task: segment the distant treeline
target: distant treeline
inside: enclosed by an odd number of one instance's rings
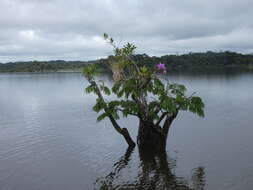
[[[204,53],[192,53],[180,55],[167,55],[159,57],[154,56],[150,56],[143,54],[134,55],[133,58],[137,63],[141,65],[152,66],[160,62],[166,64],[168,68],[177,69],[207,68],[214,67],[242,67],[253,68],[253,54],[240,54],[240,53],[225,51],[227,52],[213,52],[209,51]],[[111,56],[107,57],[109,58],[99,60],[82,62],[83,61],[65,61],[61,60],[49,61],[41,61],[19,62],[13,62],[2,64],[0,64],[0,72],[51,72],[62,71],[81,70],[81,68],[88,64],[98,64],[102,69],[106,69]]]
[[[145,65],[152,65],[155,63],[160,63],[158,62],[164,63],[166,64],[168,68],[179,69],[177,68],[187,69],[196,68],[217,67],[231,67],[235,66],[244,67],[252,67],[253,65],[253,55],[251,54],[243,54],[232,52],[227,51],[225,52],[215,52],[207,51],[209,52],[201,53],[192,53],[180,55],[167,55],[159,57],[150,57],[144,54],[142,55],[137,55],[135,56],[135,60],[139,63]]]
[[[84,62],[80,61],[69,61],[59,60],[55,60],[53,61],[39,61],[19,62],[11,62],[3,64],[0,64],[0,72],[52,72],[61,71],[67,70],[65,71],[72,70],[77,70],[81,68],[88,63],[96,63],[97,61]]]

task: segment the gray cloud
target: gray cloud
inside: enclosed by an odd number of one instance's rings
[[[0,0],[0,62],[24,60],[32,60],[36,59],[41,60],[57,59],[76,60],[88,60],[106,56],[112,53],[110,46],[106,45],[100,36],[105,32],[115,37],[118,42],[128,41],[133,42],[137,45],[139,53],[147,53],[151,55],[160,55],[174,53],[181,53],[211,50],[229,50],[247,53],[253,52],[253,24],[251,20],[253,13],[251,9],[253,6],[253,0],[243,0],[239,1],[231,0],[184,0],[180,1],[176,0],[159,0],[155,1],[147,0],[95,0],[91,1],[85,0],[74,0],[70,1],[58,0]]]

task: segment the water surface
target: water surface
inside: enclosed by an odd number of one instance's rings
[[[252,114],[253,108],[253,74],[249,72],[235,71],[221,71],[223,72],[187,73],[169,74],[168,79],[185,84],[191,93],[195,91],[202,97],[206,105],[206,118],[199,118],[190,113],[181,112],[175,121],[168,138],[167,155],[157,156],[155,160],[146,156],[140,158],[138,150],[128,150],[124,141],[113,129],[107,119],[97,124],[96,119],[97,114],[93,112],[91,108],[95,100],[94,96],[85,94],[84,89],[87,83],[80,73],[23,74],[0,74],[0,190],[24,190],[31,189],[54,190],[58,189],[65,190],[73,189],[78,190],[98,189],[106,186],[117,189],[125,188],[134,189],[141,186],[146,188],[151,187],[185,189],[196,187],[207,189],[249,190],[253,185],[253,151],[251,147],[253,140]],[[128,127],[133,137],[137,134],[137,121],[134,117],[119,121],[124,127]],[[110,82],[110,78],[103,76],[103,80]]]

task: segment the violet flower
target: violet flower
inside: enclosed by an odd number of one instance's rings
[[[166,68],[165,64],[160,63],[156,65],[156,66],[158,70],[163,70],[161,71],[166,70]]]
[[[165,64],[160,63],[156,65],[156,68],[164,74],[166,74],[167,73]]]

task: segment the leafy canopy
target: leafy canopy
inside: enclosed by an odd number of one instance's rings
[[[83,73],[90,83],[90,84],[86,89],[86,93],[95,93],[98,97],[93,108],[95,112],[101,112],[101,115],[96,119],[99,121],[111,115],[115,119],[119,119],[120,116],[127,117],[131,115],[135,116],[145,121],[150,121],[158,124],[167,116],[176,116],[179,110],[189,111],[198,115],[199,116],[204,117],[204,104],[199,96],[194,96],[195,93],[188,97],[186,95],[186,87],[183,85],[171,82],[167,80],[163,82],[160,76],[160,73],[166,73],[166,69],[165,65],[160,63],[155,68],[144,66],[140,66],[131,58],[136,48],[134,44],[128,43],[121,48],[117,47],[114,40],[106,34],[104,34],[104,39],[114,48],[114,55],[110,64],[113,74],[120,70],[120,78],[113,83],[112,87],[105,86],[103,82],[96,81],[95,76],[99,73],[97,66],[94,64],[89,65],[84,68]],[[116,95],[117,99],[110,101],[105,101],[103,95]]]

